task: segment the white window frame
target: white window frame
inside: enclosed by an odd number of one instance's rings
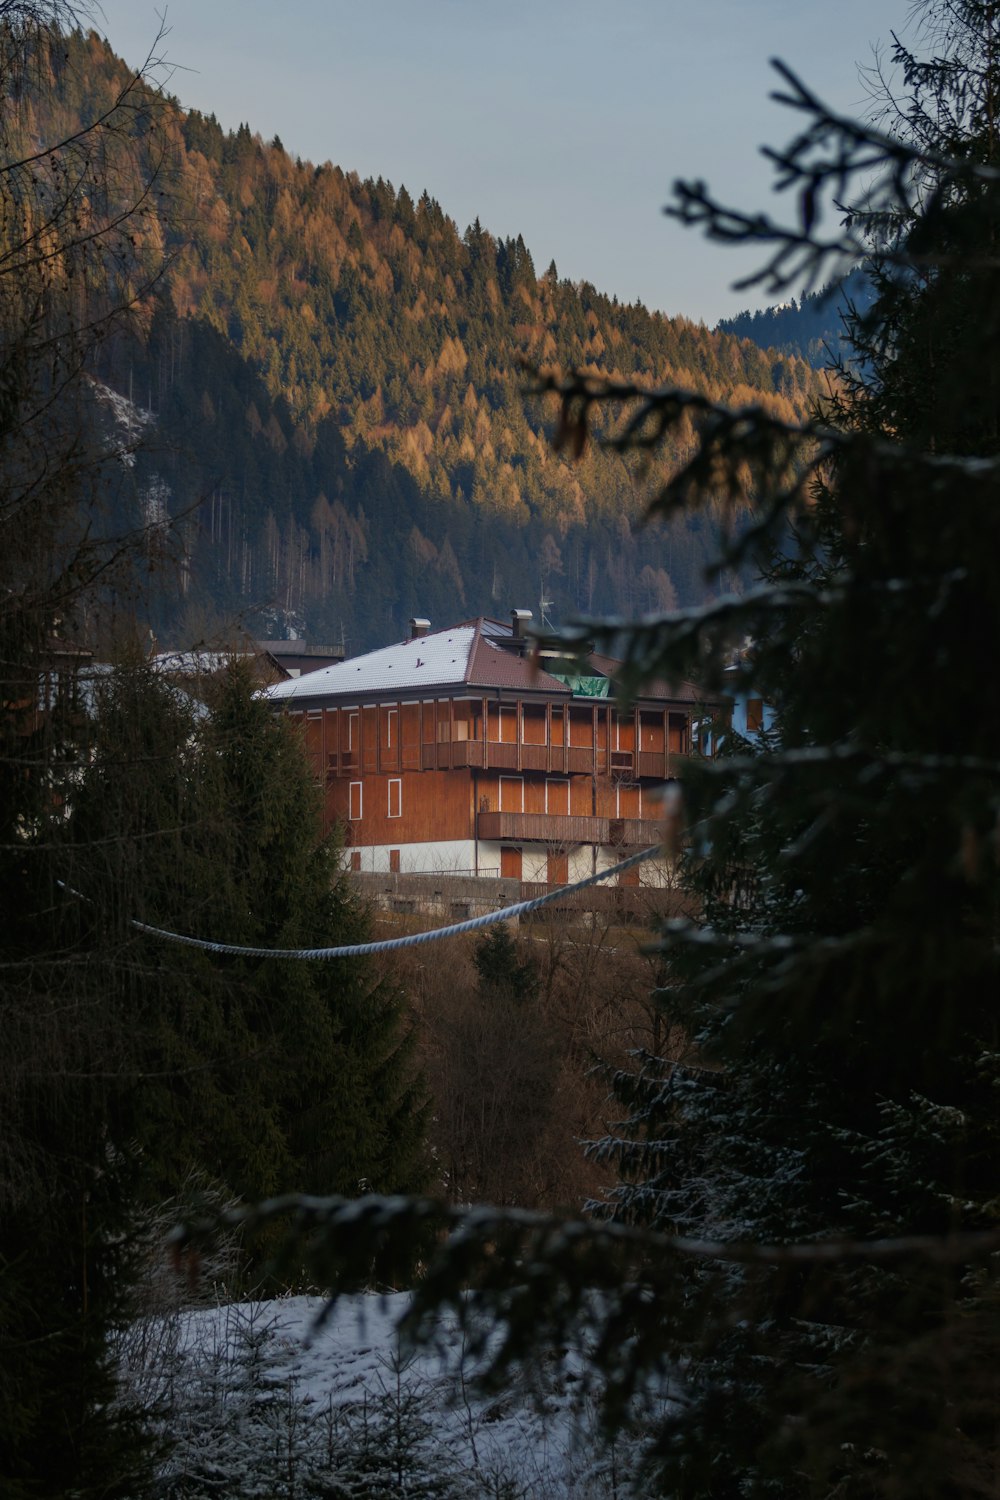
[[[351,751],[357,748],[355,741],[355,728],[359,723],[359,710],[349,710],[348,715],[348,750]],[[356,738],[360,739],[360,733]]]
[[[389,778],[388,783],[387,814],[388,818],[400,818],[402,811],[402,778]],[[393,812],[393,788],[396,788],[396,810]]]
[[[385,749],[393,749],[393,731],[397,718],[397,710],[394,706],[386,709],[386,740]]]
[[[488,704],[488,727],[493,714],[489,714],[491,708],[495,714],[495,723],[496,739],[488,740],[488,743],[516,743],[517,735],[517,707],[509,704]],[[503,741],[504,718],[505,714],[514,716],[514,739],[510,741]]]
[[[363,817],[363,783],[359,781],[351,781],[349,785],[349,798],[348,821],[361,821]],[[355,811],[355,793],[356,791],[357,811]]]
[[[620,804],[622,788],[620,785],[616,785],[616,818],[629,817],[635,816],[640,820],[643,816],[643,798],[641,782],[638,787],[638,812],[636,815],[628,814],[622,815],[620,808]],[[629,790],[635,789],[634,784],[630,784]]]
[[[569,778],[547,778],[545,784],[545,811],[548,816],[551,811],[549,805],[549,793],[550,787],[566,788],[566,814],[558,813],[551,814],[557,816],[569,815],[570,807],[570,783]]]
[[[499,780],[498,795],[500,811],[507,811],[524,815],[524,776],[500,776]],[[518,784],[520,791],[520,806],[516,808],[503,808],[503,793],[504,783]]]

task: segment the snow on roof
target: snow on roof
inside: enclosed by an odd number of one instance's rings
[[[285,703],[334,698],[348,701],[355,697],[389,693],[398,698],[432,695],[444,687],[495,688],[573,697],[573,690],[565,681],[553,676],[530,654],[511,648],[512,626],[490,618],[481,618],[387,646],[266,688],[267,697]],[[660,683],[647,685],[643,698],[692,700],[698,695],[688,683],[677,689]],[[615,678],[620,663],[608,657],[593,655],[589,658],[595,675]]]
[[[106,683],[111,683],[118,669],[114,664],[102,662],[91,662],[76,678],[78,701],[88,717],[96,719],[100,710],[101,687]],[[209,711],[205,704],[196,697],[168,680],[164,685],[167,696],[176,704],[190,713],[194,719],[201,721],[209,716]]]
[[[267,690],[269,698],[281,701],[392,691],[404,695],[465,682],[470,652],[476,633],[475,622],[466,624],[400,642],[312,672],[305,676],[276,684]]]
[[[151,664],[154,671],[171,674],[186,675],[211,675],[224,670],[236,659],[242,659],[247,653],[235,651],[190,650],[160,653],[153,657]]]

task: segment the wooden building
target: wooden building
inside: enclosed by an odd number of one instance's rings
[[[531,614],[513,610],[510,624],[483,617],[432,633],[425,620],[413,620],[409,639],[267,689],[272,702],[300,720],[319,777],[325,782],[328,820],[342,824],[349,867],[358,871],[502,876],[557,886],[610,866],[630,852],[659,842],[659,795],[689,754],[698,693],[690,684],[652,691],[625,710],[614,697],[616,661],[592,654],[583,673],[555,659],[539,663],[523,633]]]

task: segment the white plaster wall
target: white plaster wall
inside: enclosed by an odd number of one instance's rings
[[[403,843],[399,845],[361,846],[343,851],[342,864],[349,868],[351,853],[361,853],[361,871],[372,873],[387,873],[390,869],[390,849],[398,847],[400,856],[400,873],[473,873],[476,867],[476,850],[473,840],[443,842]],[[548,874],[547,853],[545,844],[522,843],[522,878],[528,882],[546,882]],[[594,872],[593,850],[589,844],[568,849],[568,882],[573,883],[589,876]],[[668,860],[651,859],[640,864],[640,884],[652,886],[670,885],[672,879]],[[500,873],[500,842],[479,840],[478,865],[480,874],[494,876]],[[597,851],[596,871],[608,870],[624,857],[623,850],[602,845]]]
[[[665,855],[661,858],[654,858],[642,863],[639,867],[640,884],[644,886],[659,888],[675,887],[678,883],[675,869],[675,863]]]
[[[356,846],[343,851],[342,864],[349,868],[351,853],[360,853],[362,872],[387,873],[390,868],[390,849],[398,848],[400,856],[400,873],[447,873],[451,872],[472,873],[475,867],[475,847],[472,840]],[[489,862],[499,868],[499,852],[494,861],[484,861],[480,844],[480,867]]]

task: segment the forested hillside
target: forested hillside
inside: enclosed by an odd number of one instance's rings
[[[167,101],[166,147],[138,249],[151,270],[167,252],[167,269],[140,307],[140,338],[110,343],[95,374],[150,415],[130,477],[145,516],[184,517],[180,605],[157,624],[169,634],[196,638],[239,616],[259,629],[299,628],[361,648],[398,634],[413,611],[439,619],[550,600],[549,613],[657,609],[703,596],[711,523],[690,520],[636,534],[651,480],[667,473],[687,439],[672,441],[637,488],[633,463],[592,443],[577,463],[551,449],[555,411],[526,394],[526,364],[691,386],[734,405],[760,401],[779,417],[799,418],[820,392],[820,381],[805,361],[601,294],[593,286],[561,280],[554,264],[540,275],[520,235],[498,239],[477,222],[462,233],[436,201],[332,167],[301,162],[244,126],[227,135],[216,121]],[[47,118],[37,120],[39,140],[109,106],[126,73],[108,45],[93,34],[71,38]],[[149,151],[135,112],[137,161]]]
[[[862,314],[870,308],[874,295],[872,279],[859,268],[844,279],[778,305],[755,311],[743,311],[731,318],[720,320],[716,331],[744,339],[750,339],[762,349],[776,349],[787,358],[802,359],[821,370],[854,353],[846,333],[845,314],[851,309]]]

